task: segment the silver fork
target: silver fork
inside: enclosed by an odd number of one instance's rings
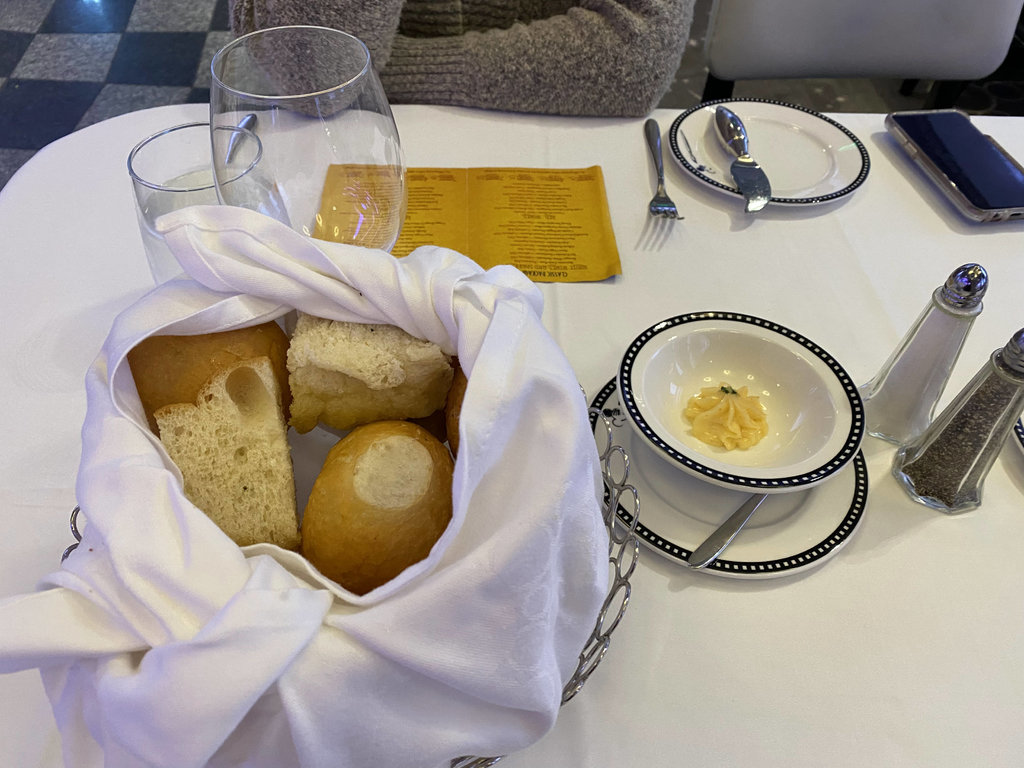
[[[648,119],[644,125],[645,136],[657,173],[657,190],[648,207],[650,215],[657,218],[674,219],[682,219],[674,202],[667,196],[664,183],[664,171],[660,127],[654,119]]]

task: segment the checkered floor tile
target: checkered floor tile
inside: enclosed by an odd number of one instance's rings
[[[79,128],[130,111],[168,104],[209,101],[209,67],[213,54],[232,38],[228,22],[227,0],[0,0],[0,187],[41,147]]]

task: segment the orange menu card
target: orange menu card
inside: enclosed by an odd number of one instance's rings
[[[581,169],[486,168],[411,168],[407,170],[408,209],[400,236],[392,251],[397,256],[404,256],[420,245],[444,246],[463,253],[485,268],[511,263],[537,282],[571,282],[598,281],[622,272],[611,223],[601,167],[595,166]]]

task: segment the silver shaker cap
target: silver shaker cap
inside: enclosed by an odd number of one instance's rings
[[[957,268],[948,278],[940,291],[941,298],[948,306],[960,309],[970,309],[979,305],[987,289],[988,277],[986,270],[980,265],[975,263],[969,263]]]
[[[1004,363],[1016,372],[1024,374],[1024,329],[1021,329],[1011,337],[1002,351],[1001,356]]]

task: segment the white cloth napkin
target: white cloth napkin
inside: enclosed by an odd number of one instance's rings
[[[311,241],[269,218],[236,207],[187,209],[164,217],[159,224],[189,278],[164,283],[119,316],[87,378],[88,407],[76,494],[86,521],[81,545],[37,592],[0,602],[0,672],[39,667],[61,732],[67,766],[359,766],[436,766],[462,755],[504,755],[536,741],[555,723],[562,686],[574,669],[600,609],[608,577],[608,544],[599,506],[600,470],[583,397],[567,360],[541,325],[541,294],[514,268],[483,270],[458,253],[426,246],[400,261],[383,252]],[[428,558],[366,596],[354,596],[324,579],[301,557],[266,544],[240,550],[182,495],[180,476],[147,426],[125,356],[139,340],[156,332],[187,334],[251,325],[279,317],[293,308],[332,319],[395,324],[456,354],[471,378],[463,405],[452,522]]]

